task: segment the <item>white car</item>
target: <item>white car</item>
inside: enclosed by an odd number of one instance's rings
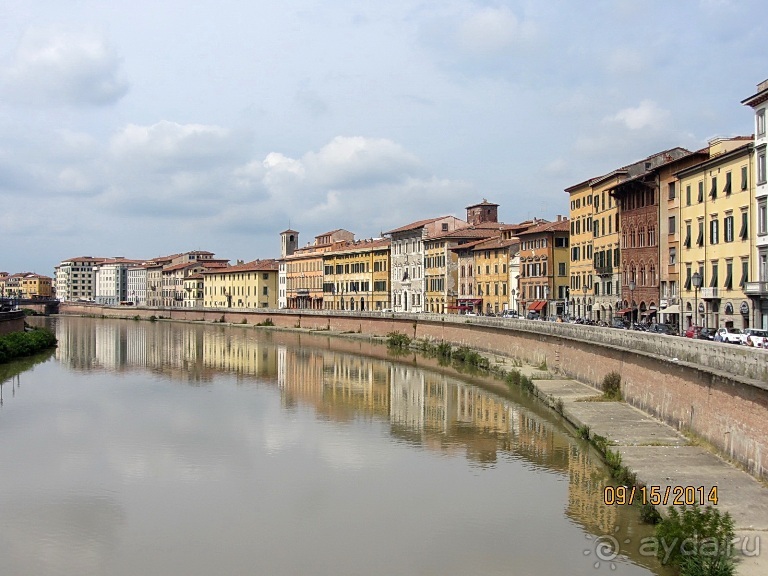
[[[768,331],[751,328],[744,329],[741,334],[741,342],[743,345],[761,348],[765,348],[768,343],[766,340],[768,339]]]
[[[720,341],[728,343],[737,344],[741,344],[741,330],[734,328],[730,328],[724,327],[717,330],[715,337],[715,341]]]

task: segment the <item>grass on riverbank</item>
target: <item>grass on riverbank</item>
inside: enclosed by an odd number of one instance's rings
[[[55,347],[57,343],[55,335],[49,330],[42,328],[35,328],[31,330],[23,332],[14,332],[0,336],[0,363],[8,362],[17,358],[30,356],[49,348]]]

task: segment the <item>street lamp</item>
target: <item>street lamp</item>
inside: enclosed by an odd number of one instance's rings
[[[695,297],[694,304],[694,325],[698,327],[698,307],[697,298],[698,290],[702,284],[702,277],[698,271],[694,272],[691,278],[691,282],[694,288]]]
[[[630,294],[630,312],[631,316],[630,321],[635,323],[634,306],[634,299],[633,294],[635,287],[636,289],[636,284],[634,280],[630,280],[629,284]]]

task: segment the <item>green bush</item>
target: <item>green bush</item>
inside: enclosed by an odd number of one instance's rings
[[[614,371],[607,374],[603,379],[602,386],[604,398],[610,400],[622,400],[621,383],[621,375],[617,372]]]
[[[274,326],[274,322],[270,319],[272,318],[267,318],[261,322],[257,323],[256,326]]]
[[[37,328],[30,331],[24,332],[13,332],[0,337],[0,363],[9,361],[19,357],[28,356],[49,348],[56,346],[57,341],[54,334],[48,329]]]
[[[722,514],[711,506],[702,509],[697,506],[684,506],[680,509],[670,506],[668,517],[664,519],[656,526],[655,535],[660,545],[657,553],[663,564],[669,564],[677,567],[682,576],[731,576],[734,572],[734,564],[732,556],[732,543],[734,536],[733,521],[728,513]]]
[[[387,343],[388,347],[393,348],[408,348],[411,343],[411,338],[404,334],[397,332],[392,332],[387,335]]]

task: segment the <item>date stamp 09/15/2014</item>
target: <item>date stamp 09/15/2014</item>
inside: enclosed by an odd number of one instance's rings
[[[712,486],[708,488],[704,486],[683,486],[679,485],[663,487],[656,485],[648,486],[606,486],[603,495],[604,505],[630,505],[637,503],[644,505],[649,504],[654,506],[711,505],[718,505],[718,486]]]

